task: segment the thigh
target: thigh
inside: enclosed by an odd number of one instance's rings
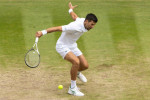
[[[56,51],[62,56],[63,60],[64,58],[68,52],[72,51],[65,45],[58,44],[57,46],[56,44]]]
[[[79,47],[74,47],[76,48],[70,48],[71,50],[74,54],[74,55],[78,56],[82,55],[82,52],[77,48]]]
[[[83,54],[79,56],[78,57],[78,58],[80,62],[81,67],[88,67],[88,63],[86,59]]]
[[[75,55],[74,54],[74,53],[70,51],[71,52],[68,52],[64,58],[66,60],[72,63],[73,64],[79,64],[80,62],[77,56]]]

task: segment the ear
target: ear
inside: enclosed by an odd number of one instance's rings
[[[85,23],[88,23],[90,21],[86,20],[85,19]]]

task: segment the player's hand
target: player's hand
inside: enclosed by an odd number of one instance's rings
[[[69,2],[69,5],[68,5],[70,9],[73,9],[77,7],[79,5],[72,6],[72,4],[73,3]]]
[[[43,35],[41,31],[37,31],[39,32],[36,32],[36,37],[38,37],[39,38]]]

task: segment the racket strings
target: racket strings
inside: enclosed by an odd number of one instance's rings
[[[40,53],[39,53],[37,45],[38,41],[39,38],[37,36],[34,44],[32,48],[26,53],[25,58],[25,64],[29,67],[34,68],[38,66],[40,62]]]
[[[35,67],[38,66],[40,58],[39,57],[38,51],[37,53],[35,50],[32,50],[28,52],[26,56],[26,61],[27,65],[31,67]]]

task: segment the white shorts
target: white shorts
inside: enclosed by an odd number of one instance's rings
[[[71,51],[72,53],[73,51],[74,55],[78,56],[82,55],[82,52],[79,50],[77,46],[74,47],[70,47],[66,45],[56,44],[56,50],[63,58],[64,59],[67,53]]]

